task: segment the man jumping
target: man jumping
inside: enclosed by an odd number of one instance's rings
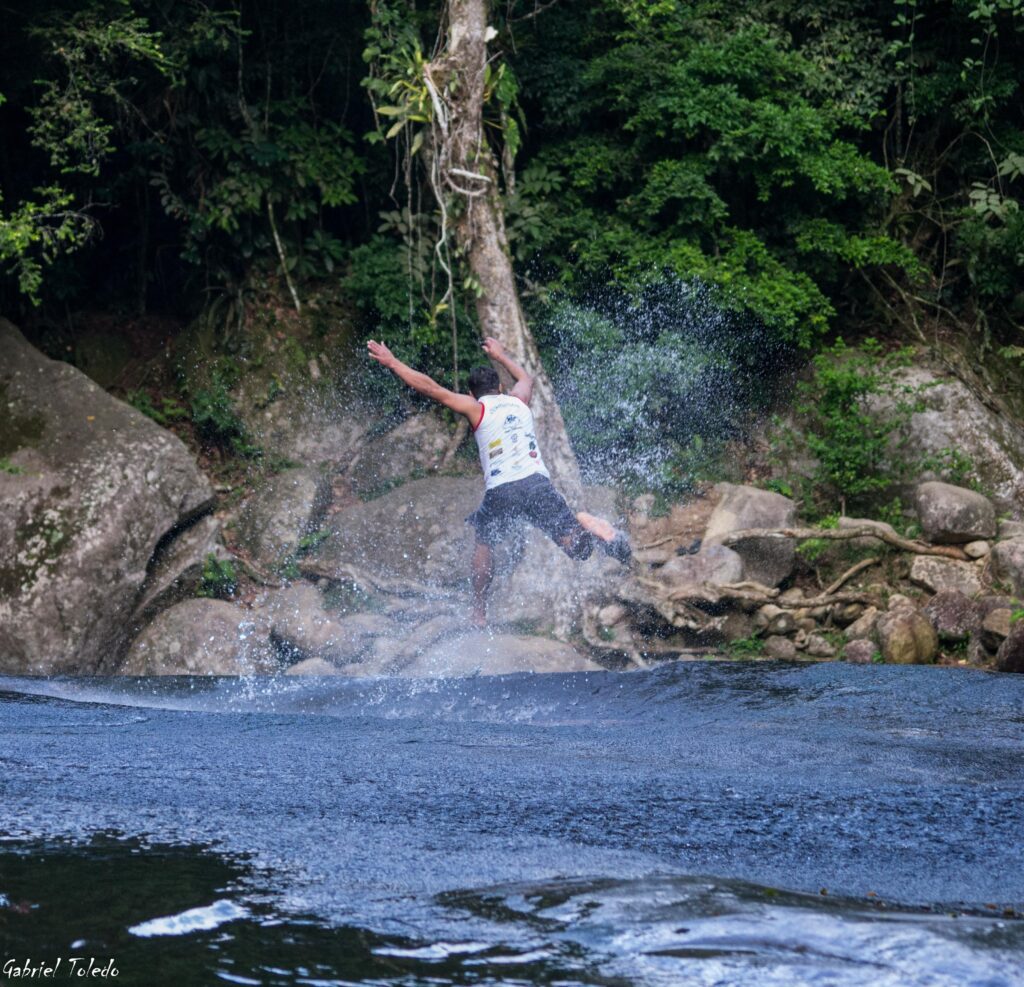
[[[506,353],[500,342],[488,336],[483,343],[484,354],[507,370],[515,382],[510,394],[504,394],[497,371],[489,366],[475,367],[469,374],[469,395],[453,392],[398,360],[382,342],[368,341],[369,355],[416,391],[466,417],[474,433],[485,478],[485,493],[481,506],[466,520],[474,525],[476,541],[472,565],[473,623],[485,628],[487,595],[493,578],[493,547],[504,538],[517,535],[526,520],[542,530],[572,559],[589,559],[595,543],[619,562],[627,563],[632,555],[628,540],[607,521],[585,512],[573,513],[562,495],[553,487],[536,439],[533,415],[529,408],[534,379]]]

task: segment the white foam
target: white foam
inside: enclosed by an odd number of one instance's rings
[[[221,899],[208,906],[190,909],[176,915],[158,917],[130,927],[128,931],[134,935],[141,937],[184,935],[194,932],[211,930],[223,924],[248,916],[248,910],[228,899]]]

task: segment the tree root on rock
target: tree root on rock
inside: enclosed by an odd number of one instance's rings
[[[956,546],[939,546],[904,538],[882,525],[865,525],[851,528],[827,528],[745,529],[732,532],[722,539],[722,544],[729,546],[748,540],[773,538],[780,539],[791,539],[802,542],[815,539],[830,540],[849,540],[857,538],[874,538],[901,550],[922,555],[940,556],[967,562],[969,556]]]

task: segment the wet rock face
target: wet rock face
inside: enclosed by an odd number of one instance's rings
[[[265,618],[224,601],[207,599],[190,599],[162,612],[133,642],[118,673],[128,675],[237,675],[270,673],[279,667],[269,637],[269,624]]]
[[[118,650],[157,543],[169,532],[202,513],[213,501],[212,489],[179,439],[131,407],[107,394],[74,367],[49,359],[33,348],[12,324],[0,318],[0,455],[16,472],[0,471],[0,652],[0,671],[19,675],[95,671]]]
[[[262,565],[272,568],[284,562],[296,552],[303,537],[310,534],[320,525],[330,498],[330,489],[327,477],[315,468],[304,467],[286,470],[271,477],[246,503],[239,513],[237,528],[239,543]]]
[[[894,442],[892,451],[895,456],[915,463],[930,455],[942,459],[952,448],[969,458],[974,470],[1001,513],[1008,512],[1023,521],[1024,499],[1024,427],[987,406],[960,380],[923,366],[914,366],[901,371],[900,384],[921,389],[918,397],[924,406],[923,410],[915,412]],[[880,402],[892,404],[902,399],[895,393]]]
[[[371,495],[395,482],[406,480],[421,471],[430,469],[441,460],[451,439],[451,432],[439,413],[432,411],[410,417],[389,432],[365,441],[346,473],[350,477],[354,491],[361,496]]]
[[[744,564],[738,553],[722,545],[711,544],[704,546],[696,555],[674,556],[657,571],[657,579],[672,586],[690,585],[699,586],[704,583],[722,584],[737,582],[743,578]]]
[[[995,511],[991,501],[975,491],[935,481],[920,483],[915,492],[915,503],[925,539],[933,544],[962,544],[995,537],[997,529]]]
[[[719,544],[728,535],[738,530],[758,528],[784,528],[793,526],[796,518],[796,505],[792,500],[774,492],[748,486],[720,484],[716,488],[722,495],[709,521],[704,538],[705,545]],[[792,573],[795,556],[795,545],[791,539],[775,538],[748,539],[731,546],[744,562],[743,578],[755,581],[771,587],[777,586]]]

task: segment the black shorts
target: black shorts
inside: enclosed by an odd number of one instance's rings
[[[544,474],[536,473],[519,480],[508,482],[486,491],[480,507],[465,520],[475,527],[477,541],[492,547],[519,530],[525,521],[539,528],[573,558],[584,559],[589,557],[593,548],[591,536],[579,523],[564,498]]]

